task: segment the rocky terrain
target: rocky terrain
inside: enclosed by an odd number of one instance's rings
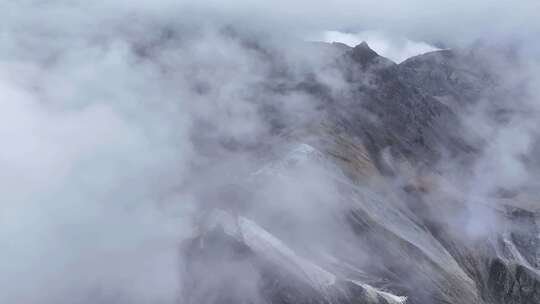
[[[463,123],[462,114],[483,99],[503,98],[498,89],[498,80],[476,53],[457,50],[442,50],[416,56],[398,64],[380,56],[365,43],[352,48],[344,45],[319,43],[307,48],[325,54],[324,72],[341,76],[345,89],[336,90],[314,74],[289,83],[287,71],[280,70],[278,60],[275,75],[262,87],[271,92],[300,92],[310,97],[318,112],[314,118],[291,127],[279,120],[286,114],[269,104],[262,109],[274,133],[271,145],[281,147],[262,158],[260,168],[213,192],[229,204],[217,204],[201,213],[198,234],[182,244],[180,251],[184,261],[183,303],[277,303],[281,304],[312,303],[390,303],[430,304],[446,303],[527,304],[540,303],[540,214],[534,196],[517,194],[512,188],[476,197],[454,184],[452,172],[472,172],[473,164],[482,156],[484,146]],[[299,195],[309,202],[299,207],[286,202]],[[314,186],[305,182],[307,176],[316,176],[323,182]],[[292,189],[286,196],[274,191],[285,187]],[[269,60],[277,60],[272,54],[262,53]],[[264,151],[269,143],[260,143]]]

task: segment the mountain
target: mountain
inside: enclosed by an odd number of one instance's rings
[[[214,207],[201,213],[199,233],[180,247],[186,280],[183,287],[183,303],[336,303],[409,303],[414,304],[443,303],[463,304],[478,303],[540,303],[540,208],[521,203],[518,196],[497,194],[477,198],[452,188],[448,176],[440,172],[444,164],[451,163],[462,172],[470,172],[472,164],[482,156],[482,144],[463,134],[472,133],[462,122],[460,110],[472,107],[483,98],[496,96],[496,78],[477,56],[463,51],[443,50],[420,55],[397,64],[379,55],[364,42],[353,48],[335,44],[313,44],[307,49],[317,49],[328,55],[322,71],[341,74],[346,89],[336,91],[314,74],[294,82],[281,74],[264,86],[266,90],[282,93],[300,92],[311,97],[318,111],[316,118],[288,128],[281,123],[281,108],[264,107],[265,115],[274,129],[279,147],[286,147],[268,157],[258,169],[223,189],[216,190],[223,197],[233,197],[235,207]],[[292,204],[301,196],[305,205]],[[276,193],[274,189],[289,189],[283,193]],[[479,234],[465,236],[470,229]]]

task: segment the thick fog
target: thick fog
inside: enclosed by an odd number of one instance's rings
[[[540,2],[460,1],[241,1],[37,1],[23,0],[0,2],[0,138],[2,142],[0,150],[0,303],[178,303],[182,297],[182,262],[177,252],[183,240],[195,236],[206,210],[216,207],[233,211],[241,210],[269,225],[281,218],[279,234],[289,241],[303,239],[306,255],[311,251],[309,238],[318,238],[315,245],[334,249],[336,233],[346,239],[348,232],[334,217],[341,209],[339,190],[327,171],[339,174],[312,161],[281,179],[262,181],[259,189],[249,189],[250,198],[228,198],[230,184],[242,184],[275,157],[290,150],[274,135],[320,118],[313,96],[266,89],[266,84],[293,86],[309,75],[339,91],[344,84],[335,72],[321,69],[325,54],[306,55],[310,50],[301,41],[329,30],[356,35],[375,29],[391,34],[374,36],[399,62],[412,55],[446,47],[459,49],[482,43],[482,50],[492,48],[504,56],[486,60],[508,90],[518,90],[523,94],[503,106],[509,114],[504,125],[489,117],[492,100],[483,100],[462,114],[462,121],[475,131],[467,135],[484,144],[483,154],[468,173],[457,172],[451,163],[441,162],[442,174],[441,193],[469,200],[488,197],[500,189],[535,189],[534,153],[537,135],[540,74],[538,59],[531,56],[540,48],[537,41],[529,40],[540,33],[540,24],[536,19]],[[496,220],[473,207],[467,231],[476,237]],[[392,49],[394,36],[414,45]],[[277,125],[268,116],[267,107],[273,109]]]
[[[301,95],[264,95],[261,85],[273,68],[256,51],[244,47],[242,39],[223,23],[211,26],[206,23],[175,21],[185,15],[180,11],[170,15],[159,3],[135,8],[133,16],[125,3],[116,5],[68,4],[62,2],[6,4],[9,10],[3,10],[8,25],[2,32],[1,49],[2,151],[0,155],[2,191],[0,281],[0,301],[23,303],[172,303],[178,300],[181,287],[179,245],[196,230],[197,213],[206,205],[227,208],[228,201],[214,192],[257,168],[250,147],[261,143],[271,127],[262,120],[260,107],[265,98],[275,103],[291,118],[281,117],[282,122],[296,123],[311,116],[307,100]]]

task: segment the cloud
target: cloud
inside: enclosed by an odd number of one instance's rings
[[[277,87],[298,85],[295,81],[317,70],[317,66],[299,64],[297,59],[306,54],[285,55],[283,50],[305,50],[290,42],[307,34],[327,30],[325,40],[368,40],[376,50],[397,61],[432,48],[431,43],[441,41],[464,45],[478,39],[499,40],[525,40],[529,48],[537,42],[526,40],[539,32],[537,0],[509,4],[498,1],[360,1],[342,0],[332,1],[185,1],[161,0],[126,1],[5,1],[0,6],[3,27],[0,33],[0,137],[3,145],[0,154],[0,183],[4,188],[0,205],[0,303],[96,303],[95,299],[118,303],[175,303],[180,292],[178,245],[182,240],[193,235],[198,208],[205,208],[207,194],[225,186],[261,165],[255,154],[263,148],[256,146],[274,130],[261,108],[273,104],[281,123],[297,124],[314,117],[313,97],[300,93],[290,94],[268,89],[265,85],[270,76],[288,73],[287,83],[271,83]],[[308,223],[313,219],[305,214],[311,203],[290,188],[291,183],[272,183],[262,190],[279,194],[290,206],[278,206]],[[295,178],[303,180],[302,192],[308,197],[331,201],[335,188],[316,170],[307,170]],[[515,164],[513,156],[528,149],[529,139],[519,137],[517,149],[504,150],[506,141],[513,133],[501,132],[502,138],[492,144],[510,167],[517,166],[502,181],[521,176],[523,168]],[[271,64],[252,40],[281,54],[287,69]],[[490,163],[477,167],[482,174],[492,174],[493,167]],[[306,226],[294,232],[304,236],[313,230]],[[327,213],[326,205],[318,216],[327,221]],[[325,231],[327,242],[331,243],[333,231]],[[316,75],[339,83],[327,75]]]
[[[261,111],[261,106],[279,104],[278,111],[289,112],[288,117],[275,116],[281,124],[310,118],[306,96],[272,91],[264,86],[274,68],[254,46],[246,45],[244,38],[222,24],[214,26],[188,21],[176,22],[167,10],[173,2],[142,2],[128,9],[121,2],[105,4],[24,1],[18,4],[7,3],[10,14],[5,13],[7,27],[0,35],[0,132],[2,139],[0,183],[4,189],[0,206],[0,243],[3,249],[0,255],[0,302],[49,303],[89,303],[104,302],[127,303],[176,303],[181,292],[179,244],[195,233],[197,213],[215,203],[225,203],[222,197],[215,202],[205,202],[205,194],[228,184],[261,164],[253,160],[253,149],[268,135],[272,127]]]
[[[470,43],[476,40],[503,40],[519,42],[533,38],[540,33],[540,26],[536,19],[536,13],[540,8],[540,2],[533,0],[526,0],[513,3],[490,0],[470,1],[445,1],[412,0],[408,1],[390,0],[377,1],[371,0],[339,0],[331,2],[318,0],[314,1],[301,0],[292,2],[288,1],[238,0],[224,2],[215,0],[196,1],[192,0],[173,1],[169,0],[131,2],[123,0],[93,3],[82,1],[52,1],[46,2],[28,0],[4,3],[6,25],[18,25],[18,30],[31,25],[41,25],[42,31],[52,27],[68,32],[95,30],[112,25],[121,26],[123,21],[131,20],[129,27],[124,23],[125,28],[133,28],[162,22],[191,24],[196,23],[217,24],[249,24],[251,28],[260,28],[277,32],[281,35],[305,35],[316,31],[333,30],[351,33],[356,33],[368,30],[379,30],[417,41],[436,42],[444,42],[450,44]],[[66,22],[72,26],[65,27]]]

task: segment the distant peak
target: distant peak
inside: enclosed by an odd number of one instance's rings
[[[367,42],[363,41],[363,42],[354,47],[352,51],[352,58],[364,66],[380,55],[370,48]]]
[[[355,46],[361,48],[366,48],[370,49],[370,48],[367,42],[366,41],[362,41],[359,45]]]
[[[354,47],[354,50],[357,52],[361,52],[365,54],[374,54],[375,56],[379,56],[374,50],[370,48],[370,47],[366,41],[361,42],[361,43]]]

